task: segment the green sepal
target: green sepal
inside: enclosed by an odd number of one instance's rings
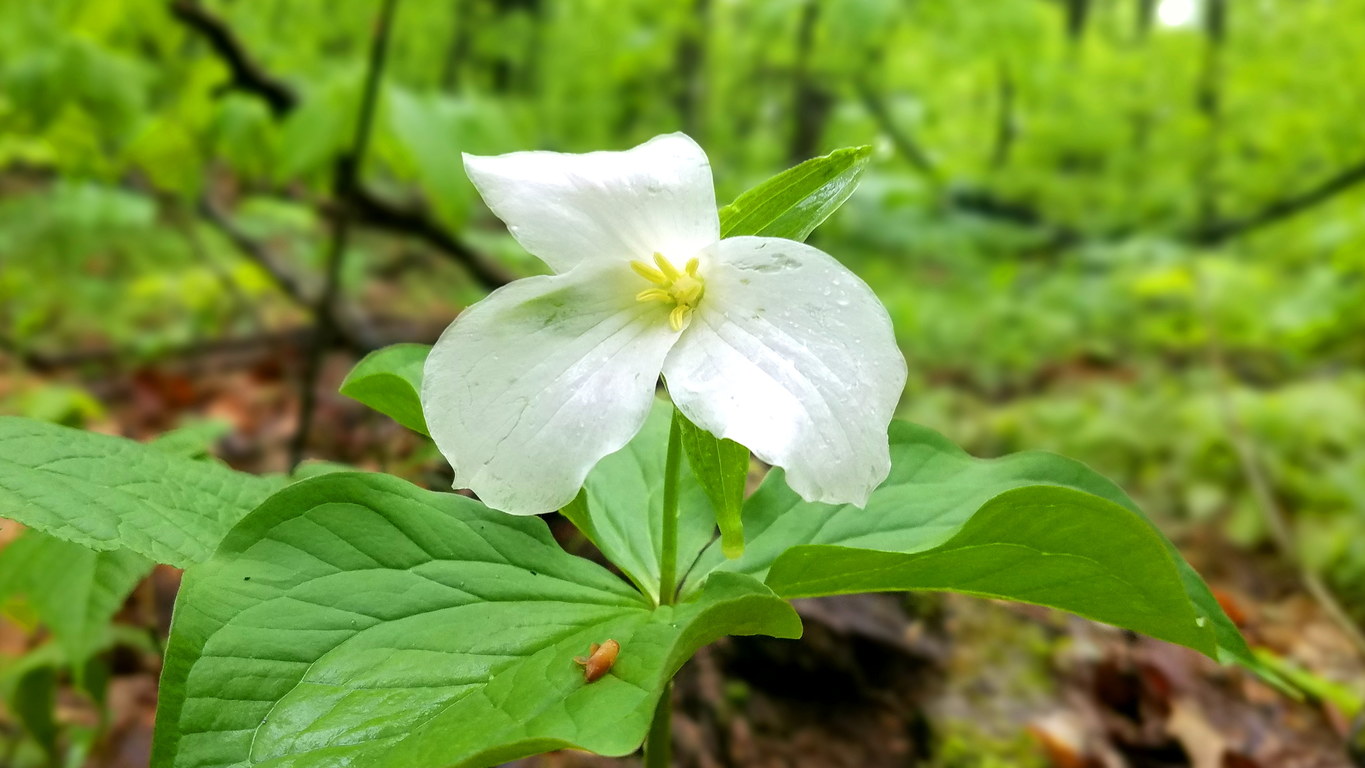
[[[741,514],[750,461],[750,451],[744,446],[731,440],[719,438],[695,425],[679,412],[678,417],[681,430],[681,441],[693,475],[710,500],[721,535],[722,551],[727,558],[737,558],[743,554],[744,538]]]
[[[644,593],[658,601],[661,563],[663,490],[668,437],[673,411],[671,404],[658,399],[638,434],[622,449],[603,458],[590,472],[579,495],[561,511],[590,541]],[[704,548],[709,545],[714,534],[706,493],[690,472],[679,476],[678,548],[673,583],[679,584]]]

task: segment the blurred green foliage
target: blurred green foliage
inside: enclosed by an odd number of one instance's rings
[[[1365,607],[1365,103],[1358,90],[1365,73],[1365,0],[998,0],[989,6],[945,0],[690,0],[668,4],[644,0],[411,0],[400,7],[374,140],[361,172],[367,192],[397,210],[421,212],[441,231],[519,274],[538,270],[480,205],[462,171],[459,152],[621,149],[664,131],[686,130],[710,152],[722,202],[784,167],[844,145],[877,147],[860,191],[812,239],[861,273],[889,306],[912,371],[902,413],[986,454],[1043,447],[1087,460],[1169,521],[1216,522],[1249,547],[1268,537],[1233,443],[1228,411],[1256,446],[1278,499],[1291,514],[1303,557],[1357,605]],[[317,275],[323,258],[332,175],[352,133],[375,4],[355,1],[0,0],[0,341],[27,355],[111,346],[139,359],[191,343],[299,324],[307,314],[202,211],[203,199],[222,205],[240,231],[270,246],[292,274]],[[347,296],[363,305],[377,281],[394,284],[382,312],[441,319],[486,290],[465,268],[434,256],[431,241],[370,227],[353,246],[344,276]],[[170,11],[173,5],[206,12],[234,36],[249,59],[290,101],[278,105],[242,83],[207,37]],[[76,422],[99,408],[64,389],[47,398],[14,397],[0,406]]]

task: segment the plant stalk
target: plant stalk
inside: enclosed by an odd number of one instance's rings
[[[671,606],[675,601],[676,591],[678,508],[678,488],[682,457],[680,417],[675,407],[672,415],[666,457],[662,514],[659,590],[659,606]],[[665,687],[656,709],[644,746],[644,768],[668,768],[671,763],[671,742],[672,682]]]
[[[673,685],[671,681],[666,687],[657,706],[644,747],[644,768],[668,768],[671,764],[671,731],[672,695]]]
[[[677,566],[678,488],[681,461],[681,432],[678,413],[675,408],[671,422],[666,459],[662,513],[659,600],[659,605],[673,605],[675,598],[676,588],[675,577]]]

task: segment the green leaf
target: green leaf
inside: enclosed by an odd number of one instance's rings
[[[720,210],[721,237],[748,235],[775,237],[802,241],[846,201],[856,188],[872,152],[871,145],[837,150],[828,155],[808,160],[775,176],[743,193],[731,203]]]
[[[686,604],[657,608],[605,569],[561,551],[540,519],[505,515],[462,496],[425,491],[395,478],[376,474],[334,474],[293,485],[271,498],[230,533],[212,560],[188,572],[178,601],[162,685],[152,765],[158,768],[257,765],[296,768],[347,765],[402,768],[492,765],[550,749],[574,747],[610,755],[630,754],[643,740],[655,703],[674,672],[698,647],[724,634],[800,635],[800,623],[791,607],[749,576],[717,574]],[[609,674],[590,685],[572,659],[608,638],[620,642],[620,654]]]
[[[1002,493],[982,506],[951,540],[931,549],[914,553],[884,552],[841,546],[802,546],[791,549],[772,564],[766,583],[786,597],[902,590],[946,590],[1055,607],[1215,655],[1214,640],[1185,591],[1176,562],[1159,534],[1131,511],[1093,495],[1063,487],[1029,486]]]
[[[662,501],[668,437],[672,413],[672,405],[662,400],[656,402],[642,430],[624,448],[602,459],[590,473],[578,498],[561,512],[648,596],[658,601],[662,535]],[[690,471],[680,475],[677,568],[674,584],[679,584],[714,534],[707,496]]]
[[[10,707],[24,728],[49,756],[56,756],[59,727],[55,719],[57,678],[56,668],[48,664],[27,669],[17,679],[9,701]]]
[[[428,432],[420,400],[424,362],[431,349],[430,345],[406,343],[392,345],[371,353],[361,360],[349,374],[340,387],[340,393],[389,416],[404,426],[424,435]]]
[[[179,457],[133,441],[15,417],[0,417],[0,515],[64,540],[98,550],[128,549],[157,561],[182,567],[207,559],[228,529],[278,487],[276,482],[227,469],[216,464]]]
[[[681,442],[694,476],[710,500],[721,535],[722,550],[727,558],[736,558],[743,554],[744,538],[741,516],[745,488],[750,462],[750,452],[745,446],[728,439],[721,439],[695,425],[680,414]]]
[[[149,441],[147,445],[167,453],[197,460],[211,459],[213,445],[231,433],[232,427],[228,422],[217,420],[205,420],[164,433]]]
[[[128,550],[97,551],[29,529],[0,551],[0,600],[16,593],[26,597],[38,619],[47,625],[73,665],[79,665],[107,642],[109,622],[134,588],[151,570],[153,561]]]
[[[1055,607],[1182,644],[1260,670],[1239,633],[1191,567],[1115,485],[1079,463],[1053,454],[1029,452],[991,460],[975,459],[931,429],[893,421],[890,436],[892,467],[889,478],[874,492],[866,508],[806,503],[786,486],[780,470],[774,470],[743,508],[748,544],[744,557],[728,562],[714,546],[704,554],[696,571],[729,570],[762,578],[783,597],[879,590],[923,589],[964,592]]]

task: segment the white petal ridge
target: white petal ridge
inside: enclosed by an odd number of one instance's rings
[[[789,485],[806,500],[864,505],[872,490],[886,478],[890,467],[887,428],[905,384],[906,367],[885,308],[863,281],[823,251],[794,241],[756,237],[739,237],[720,241],[706,276],[706,293],[689,326],[665,360],[663,372],[674,403],[690,420],[719,436],[747,445],[762,460],[785,469]]]
[[[463,312],[438,340],[425,364],[421,400],[431,436],[455,470],[455,488],[472,488],[489,507],[520,515],[547,513],[570,503],[596,461],[625,445],[640,429],[649,413],[663,360],[676,339],[656,305],[635,302],[632,289],[635,276],[627,269],[585,264],[565,274],[527,278],[505,286]]]
[[[646,258],[658,251],[678,265],[719,238],[719,225],[710,164],[703,150],[686,134],[664,134],[626,151],[571,154],[531,150],[495,156],[464,155],[465,170],[489,208],[507,225],[510,233],[520,244],[559,274],[583,262],[620,262]]]

